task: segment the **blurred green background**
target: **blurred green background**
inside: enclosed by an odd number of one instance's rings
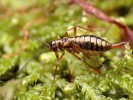
[[[126,40],[125,36],[120,29],[116,25],[107,23],[98,19],[95,17],[84,12],[78,5],[74,4],[68,4],[67,0],[5,0],[0,0],[0,66],[0,100],[66,100],[133,100],[133,64],[132,51],[127,43],[126,48],[114,49],[106,52],[101,56],[94,56],[95,60],[106,65],[107,67],[99,65],[92,61],[88,59],[86,59],[89,63],[96,67],[100,69],[101,74],[96,74],[88,68],[89,66],[75,58],[74,56],[66,52],[64,57],[59,65],[57,72],[55,83],[53,85],[53,79],[54,71],[56,63],[56,58],[53,51],[52,51],[44,44],[37,39],[39,39],[48,43],[52,40],[56,40],[58,36],[65,37],[65,31],[71,27],[78,25],[85,27],[93,28],[95,31],[91,32],[80,29],[78,31],[78,35],[91,34],[105,39],[111,43],[116,43]],[[115,19],[133,29],[133,0],[86,0],[90,2],[109,16]],[[8,55],[14,53],[21,48],[22,43],[23,45],[24,32],[24,28],[27,26],[26,30],[28,31],[30,36],[31,34],[35,38],[28,38],[25,45],[25,49],[13,56],[5,58],[2,56]],[[24,65],[33,55],[38,55],[29,62],[23,70],[21,70]],[[69,35],[73,37],[73,32],[70,32]],[[85,58],[82,54],[80,56]]]

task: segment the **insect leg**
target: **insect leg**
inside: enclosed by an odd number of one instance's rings
[[[82,61],[86,64],[94,71],[97,73],[100,73],[100,71],[96,68],[89,64],[82,58],[81,58],[74,53],[69,52],[71,53],[71,54],[75,56],[75,57],[81,61]]]
[[[77,25],[73,27],[67,30],[66,31],[65,33],[67,38],[69,35],[68,36],[68,31],[73,30],[74,30],[74,37],[76,37],[77,31],[77,27],[80,27]]]
[[[74,28],[77,28],[78,27],[85,30],[90,31],[89,29],[78,25],[74,26]]]
[[[90,59],[100,65],[102,65],[106,67],[107,66],[103,64],[97,61],[96,61],[87,54],[89,53],[87,53],[83,50],[76,44],[73,46],[78,49],[76,50],[80,50],[78,51],[82,52],[83,55],[89,59]]]
[[[78,53],[81,52],[80,47],[79,49],[77,44],[74,45],[70,48],[72,49],[66,50],[73,55],[78,59],[81,61],[83,61],[85,63],[96,72],[99,73],[100,73],[99,70],[86,62],[85,59],[79,57],[74,53]]]
[[[68,32],[69,31],[74,29],[72,28],[68,29],[67,29],[65,33],[66,37],[69,37]]]
[[[63,49],[62,55],[58,58],[57,59],[56,65],[54,73],[54,81],[55,79],[55,78],[58,66],[63,57],[65,53],[65,51]]]
[[[68,36],[68,31],[73,30],[74,30],[74,37],[76,37],[77,31],[77,29],[78,27],[85,30],[89,31],[89,29],[83,27],[78,25],[74,26],[74,27],[67,30],[66,31],[65,33],[67,38],[69,35]]]
[[[54,51],[55,55],[58,61],[59,57],[58,51]]]
[[[74,30],[74,37],[76,37],[77,32],[77,28],[78,26],[77,25],[75,26],[74,27],[67,30],[66,29],[65,35],[66,33],[66,37],[70,36],[68,35],[68,31],[73,30]]]
[[[90,57],[89,55],[83,54],[86,55],[87,58],[91,60],[100,65],[102,65],[106,67],[108,67],[106,65],[99,62]]]

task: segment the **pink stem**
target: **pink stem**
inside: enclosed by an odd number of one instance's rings
[[[85,11],[90,14],[91,14],[97,18],[102,20],[106,22],[112,23],[117,25],[120,29],[124,30],[124,33],[128,35],[127,36],[129,37],[131,47],[133,48],[133,31],[130,29],[128,29],[130,28],[125,25],[117,21],[116,20],[109,17],[103,12],[98,9],[89,2],[85,0],[68,0],[69,3],[75,3],[79,5],[80,7],[84,9],[84,11]]]

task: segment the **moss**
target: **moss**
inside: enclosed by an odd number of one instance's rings
[[[1,55],[0,64],[0,99],[3,100],[13,100],[11,99],[20,100],[72,100],[90,100],[88,99],[97,100],[132,100],[133,94],[133,71],[132,73],[133,68],[132,61],[133,63],[132,51],[127,43],[125,46],[125,49],[120,48],[111,50],[106,52],[101,56],[94,57],[95,60],[101,63],[105,64],[105,66],[97,64],[93,61],[86,59],[87,62],[100,69],[101,74],[96,74],[91,70],[89,66],[75,58],[74,56],[67,52],[58,67],[56,76],[55,83],[53,83],[55,66],[56,64],[56,58],[53,52],[46,45],[36,39],[39,39],[48,43],[52,40],[57,39],[58,36],[63,37],[65,36],[65,31],[69,28],[75,25],[87,26],[94,27],[94,32],[86,31],[78,28],[78,35],[89,34],[95,35],[105,39],[111,43],[121,42],[121,31],[118,27],[99,20],[93,16],[87,15],[81,10],[79,6],[75,5],[69,5],[66,1],[52,0],[41,0],[32,2],[28,1],[23,1],[19,2],[15,0],[14,3],[7,0],[4,1],[0,1],[0,5],[5,12],[0,9],[0,18],[1,19],[0,24],[0,57]],[[7,58],[2,58],[3,55],[13,53],[21,47],[23,40],[23,27],[28,23],[33,21],[33,22],[28,29],[30,35],[36,38],[28,38],[27,44],[25,49],[15,56]],[[109,13],[112,17],[116,18],[116,14],[108,11],[112,9],[118,8],[126,2],[126,7],[132,9],[130,4],[131,0],[125,1],[127,0],[122,1],[124,2],[119,1],[111,6],[110,5],[108,9],[104,9],[104,11]],[[101,9],[107,7],[111,4],[107,2],[109,1],[97,2],[92,0],[93,3]],[[132,23],[128,21],[133,17],[127,17],[132,15],[131,11],[130,13],[126,13],[123,18],[124,22],[132,26]],[[23,68],[24,64],[35,55],[36,55],[27,65]],[[73,37],[73,30],[68,34]],[[84,58],[86,57],[81,54],[78,55]],[[118,20],[120,17],[118,14],[117,16]],[[61,51],[59,54],[61,55]]]

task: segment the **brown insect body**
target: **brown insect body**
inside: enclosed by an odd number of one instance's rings
[[[77,34],[77,29],[78,27],[83,29],[85,30],[89,30],[85,28],[80,26],[74,26],[73,28],[69,29],[65,32],[66,36],[66,37],[52,41],[51,40],[50,47],[54,52],[56,56],[57,60],[56,65],[54,76],[54,80],[55,79],[56,71],[57,73],[57,68],[59,64],[65,53],[65,50],[72,54],[73,55],[78,59],[81,61],[82,61],[86,64],[93,70],[98,73],[100,73],[99,70],[86,62],[85,59],[82,58],[75,54],[77,54],[81,52],[84,56],[101,65],[104,65],[96,61],[89,56],[94,55],[96,55],[100,53],[111,49],[116,48],[123,46],[126,42],[123,42],[115,44],[111,44],[109,43],[105,40],[99,37],[98,37],[91,35],[83,35],[79,36],[75,35]],[[68,30],[69,32],[70,30],[74,30],[74,37],[70,37],[68,34]],[[62,54],[59,58],[58,50],[59,48],[62,52]]]
[[[83,50],[88,53],[92,55],[92,54],[96,54],[101,52],[109,50],[111,46],[112,45],[105,40],[95,36],[91,35],[81,35],[83,36],[69,37],[65,37],[62,39],[55,40],[51,42],[50,47],[51,45],[52,50],[56,52],[58,50],[56,49],[61,49],[61,50],[63,49],[69,51],[67,52],[71,52],[78,53],[82,51],[78,50],[75,50],[74,46],[76,45],[78,46]]]
[[[99,37],[98,37],[91,35],[86,35],[76,36],[76,33],[77,27],[87,30],[87,29],[80,26],[76,26],[72,28],[67,30],[66,33],[66,37],[64,37],[64,38],[51,41],[50,46],[50,47],[54,52],[57,58],[57,60],[54,76],[54,80],[55,78],[55,77],[57,69],[58,66],[65,53],[65,49],[67,51],[76,57],[76,58],[90,66],[90,68],[94,70],[95,72],[99,73],[99,70],[86,62],[84,59],[76,55],[77,54],[81,52],[83,55],[95,62],[99,64],[101,64],[90,57],[92,55],[96,55],[108,50],[115,48],[117,48],[122,46],[127,42],[123,42],[115,44],[111,44],[109,43],[105,40]],[[74,37],[69,37],[68,32],[70,30],[71,30],[74,29]],[[58,50],[59,48],[62,52],[62,54],[59,58]]]
[[[99,37],[98,37],[91,35],[84,35],[78,36],[76,35],[77,31],[77,28],[81,28],[82,29],[87,30],[89,29],[79,26],[74,26],[73,28],[69,29],[65,32],[66,36],[65,38],[64,36],[64,38],[51,41],[51,43],[49,44],[40,40],[39,41],[43,42],[45,44],[53,50],[55,54],[57,59],[55,71],[54,75],[54,79],[55,81],[56,71],[57,73],[57,68],[60,62],[65,54],[65,51],[67,51],[73,55],[78,59],[81,61],[82,61],[86,64],[93,70],[94,70],[94,71],[99,73],[99,69],[98,69],[94,67],[90,64],[86,62],[84,58],[82,58],[75,54],[77,54],[81,52],[84,56],[101,65],[104,65],[96,61],[89,56],[93,55],[96,55],[105,51],[116,48],[120,47],[127,43],[128,42],[122,42],[115,44],[111,44],[109,43],[105,40]],[[74,37],[70,37],[68,34],[68,30],[69,32],[70,30],[74,30]],[[62,52],[61,56],[59,58],[58,50],[59,48]],[[21,70],[26,66],[26,65],[32,58],[24,65],[24,66]]]

